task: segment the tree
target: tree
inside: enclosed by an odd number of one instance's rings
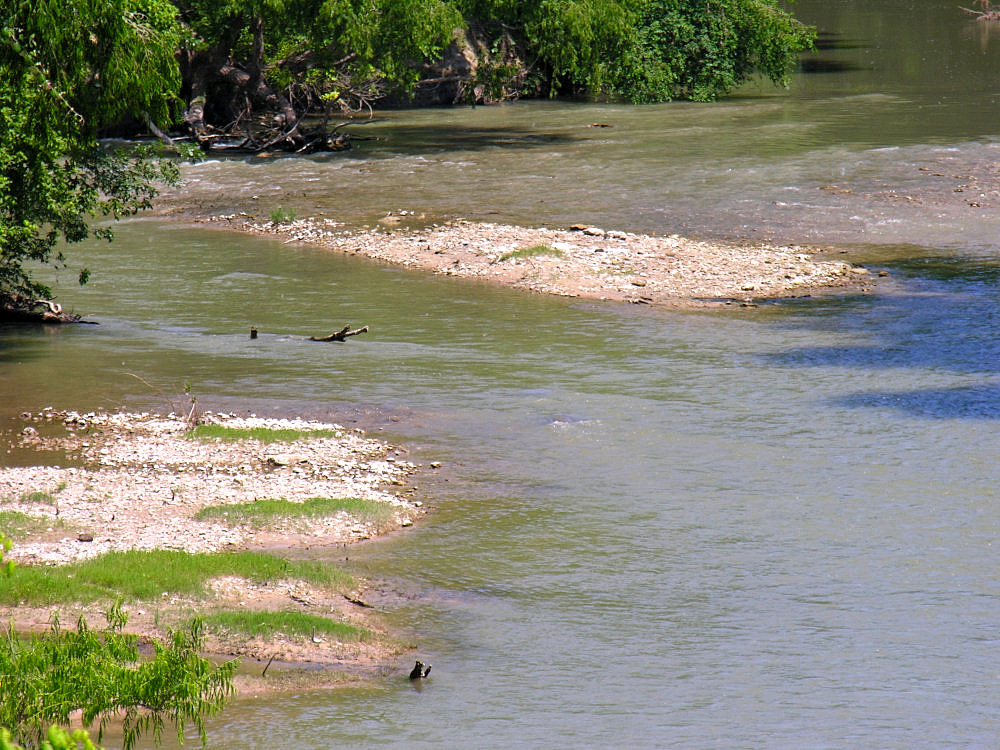
[[[811,47],[815,32],[778,7],[776,0],[644,0],[639,12],[638,39],[639,71],[620,86],[635,101],[658,101],[677,98],[710,101],[729,92],[759,72],[777,84],[784,83],[798,52]]]
[[[77,730],[71,733],[59,726],[51,726],[48,731],[45,739],[40,746],[40,750],[100,750],[91,741],[88,733],[84,730]],[[0,750],[24,750],[21,746],[15,745],[8,730],[0,728]]]
[[[522,47],[519,58],[533,61],[536,90],[548,95],[609,95],[637,102],[663,101],[680,98],[710,101],[724,95],[759,72],[778,84],[784,82],[799,52],[810,47],[815,32],[778,7],[777,0],[536,0],[519,3],[502,0],[466,0],[461,4],[467,17],[480,19],[488,37],[479,44],[484,49],[495,49],[497,37],[506,35]]]
[[[78,730],[71,734],[58,725],[68,725],[71,713],[79,710],[86,726],[97,720],[101,731],[109,720],[121,718],[126,750],[148,729],[158,741],[166,720],[174,722],[180,738],[188,720],[197,726],[205,740],[203,718],[219,710],[233,691],[232,679],[239,662],[234,660],[215,668],[197,652],[202,642],[202,624],[195,619],[189,631],[175,631],[169,645],[154,644],[154,658],[141,660],[135,637],[122,633],[127,619],[119,603],[108,608],[106,629],[95,634],[82,616],[75,632],[61,630],[56,620],[47,636],[22,639],[10,627],[0,635],[0,685],[4,686],[0,706],[0,750],[20,750],[12,741],[11,729],[17,741],[46,750],[96,750],[86,731]],[[10,540],[0,532],[0,576],[11,577],[16,564],[4,558],[11,546]]]
[[[342,143],[330,137],[328,118],[335,113],[362,108],[390,92],[411,89],[419,74],[412,62],[437,57],[463,20],[447,0],[180,0],[176,2],[188,33],[180,53],[187,103],[184,121],[206,150],[218,140],[239,132],[243,149],[257,151],[275,148],[297,151],[336,149]],[[305,112],[321,112],[327,119],[309,131],[300,120]]]
[[[661,101],[674,98],[714,99],[758,73],[782,83],[798,51],[809,46],[813,32],[780,9],[774,0],[359,0],[176,0],[187,35],[180,56],[187,104],[185,123],[206,150],[222,143],[251,151],[282,149],[300,152],[342,148],[345,140],[329,127],[332,115],[366,108],[390,95],[397,103],[432,84],[459,82],[447,90],[452,101],[483,102],[526,95],[610,96],[635,101]],[[309,112],[324,117],[307,129],[302,117]]]
[[[111,229],[93,220],[131,215],[151,205],[158,181],[177,181],[177,165],[145,150],[103,147],[97,137],[107,128],[134,120],[176,147],[162,131],[181,123],[206,151],[224,141],[254,153],[277,148],[297,152],[338,149],[348,145],[333,116],[369,108],[389,95],[402,102],[430,81],[453,80],[452,101],[494,101],[523,95],[613,97],[639,102],[684,98],[707,100],[723,95],[758,72],[781,83],[799,51],[810,44],[813,32],[778,7],[776,0],[53,0],[0,0],[0,315],[43,315],[63,320],[62,310],[48,299],[52,292],[32,276],[40,264],[64,264],[61,246],[94,236],[111,238]],[[82,268],[78,279],[84,284],[90,272]]]
[[[47,636],[22,639],[10,627],[0,635],[0,684],[4,689],[0,702],[0,750],[18,750],[11,741],[11,730],[18,741],[48,750],[94,750],[86,731],[69,734],[58,725],[68,725],[71,712],[80,711],[85,726],[97,721],[101,732],[109,720],[121,719],[125,749],[130,749],[141,734],[150,730],[158,742],[166,721],[174,722],[180,738],[187,722],[194,722],[205,741],[204,717],[219,710],[234,691],[232,683],[238,659],[216,667],[199,654],[203,630],[200,620],[194,620],[189,630],[174,631],[169,645],[154,644],[155,653],[151,659],[140,659],[136,637],[123,633],[127,618],[118,602],[107,611],[107,628],[96,634],[81,615],[75,632],[62,630],[56,620]],[[3,560],[11,545],[8,538],[0,532],[0,576],[11,577],[15,563]]]
[[[165,125],[175,116],[180,79],[174,57],[181,36],[174,6],[166,0],[0,0],[0,314],[29,315],[52,291],[31,277],[38,264],[62,264],[59,242],[79,242],[90,236],[111,238],[109,228],[91,226],[96,217],[120,218],[150,206],[156,192],[154,182],[176,180],[176,167],[141,150],[103,148],[97,138],[104,127],[130,116]],[[90,272],[83,268],[79,280],[84,284]]]
[[[636,40],[635,25],[637,17],[631,0],[537,0],[523,3],[483,0],[474,0],[465,5],[471,16],[485,21],[486,34],[506,34],[522,48],[518,56],[522,59],[534,61],[528,77],[531,81],[530,87],[544,96],[620,94],[615,83],[623,67],[630,64]],[[494,40],[480,40],[480,48],[497,48]]]
[[[204,718],[220,709],[233,692],[232,680],[238,659],[216,667],[198,653],[202,640],[201,623],[195,620],[189,631],[175,631],[169,644],[154,644],[155,653],[150,659],[140,659],[136,637],[122,632],[127,620],[119,604],[107,611],[108,626],[99,632],[91,630],[82,616],[75,631],[63,631],[56,622],[47,635],[23,640],[10,628],[0,638],[0,678],[5,690],[0,706],[0,726],[10,729],[19,742],[40,745],[50,725],[68,725],[72,713],[80,710],[84,726],[99,722],[99,737],[108,722],[121,719],[124,747],[129,750],[141,734],[150,730],[158,743],[167,720],[174,724],[181,739],[187,722],[195,723],[205,741]]]

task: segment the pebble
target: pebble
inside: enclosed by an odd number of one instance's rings
[[[567,296],[635,302],[630,276],[645,275],[651,291],[642,302],[688,307],[712,305],[707,300],[744,300],[751,291],[756,298],[785,296],[816,288],[856,287],[868,272],[840,261],[817,260],[800,247],[694,241],[677,235],[662,236],[644,235],[581,224],[572,225],[569,230],[533,228],[459,220],[422,229],[375,229],[355,232],[316,219],[278,226],[249,222],[231,227],[253,233],[285,235],[292,241],[321,245],[391,263],[426,268],[445,275],[480,278],[537,292]],[[545,244],[559,251],[559,255],[543,253],[518,259],[517,263],[496,263],[504,252]]]
[[[253,441],[203,443],[183,438],[189,427],[181,418],[146,414],[100,413],[81,416],[87,431],[67,430],[64,436],[43,439],[45,446],[80,456],[83,468],[65,468],[46,466],[0,468],[0,510],[13,510],[52,520],[51,505],[19,502],[19,498],[33,491],[45,491],[57,497],[60,523],[79,530],[74,539],[88,544],[19,540],[9,554],[17,562],[41,564],[64,563],[115,550],[165,548],[199,552],[246,546],[255,537],[254,529],[194,520],[194,513],[208,505],[249,502],[274,496],[300,502],[315,497],[357,497],[385,502],[398,509],[396,524],[408,520],[413,508],[383,488],[401,480],[416,468],[407,462],[384,460],[390,446],[354,432],[342,432],[338,438],[324,437],[297,441],[294,453],[275,454],[272,447]],[[330,543],[375,535],[380,529],[357,526],[354,517],[344,514],[317,522],[308,532],[319,530]],[[268,427],[276,429],[330,430],[334,427],[313,421],[210,416],[212,422],[237,427]],[[63,417],[52,409],[21,417],[26,421],[62,421]],[[22,445],[33,441],[30,434],[20,435]],[[281,458],[272,465],[267,459]]]

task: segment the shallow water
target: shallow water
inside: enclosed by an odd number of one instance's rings
[[[941,162],[986,175],[996,159],[997,106],[983,77],[958,85],[998,48],[968,44],[969,23],[947,3],[799,3],[797,9],[857,43],[822,53],[852,65],[797,78],[789,92],[752,91],[723,104],[638,108],[529,104],[499,108],[393,113],[371,129],[385,138],[336,159],[215,162],[193,168],[191,193],[221,209],[244,199],[371,221],[390,209],[544,224],[583,220],[609,227],[831,243],[892,273],[876,293],[703,314],[670,312],[528,295],[250,238],[144,220],[122,226],[117,243],[72,250],[71,260],[96,271],[87,288],[60,287],[60,299],[101,322],[99,327],[0,331],[2,413],[42,408],[150,407],[179,402],[186,381],[205,406],[352,420],[444,467],[419,483],[433,514],[410,531],[350,553],[356,571],[387,582],[380,604],[420,648],[401,659],[399,677],[382,686],[235,704],[210,724],[210,747],[882,747],[996,747],[998,736],[1000,585],[995,574],[999,395],[997,209],[972,207],[948,189],[928,188],[921,167]],[[349,322],[372,330],[341,345],[302,341]],[[415,654],[435,667],[419,691],[404,678]],[[885,190],[921,200],[889,200]]]

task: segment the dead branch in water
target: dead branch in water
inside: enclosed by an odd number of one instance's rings
[[[345,341],[347,337],[353,336],[368,332],[369,328],[367,325],[351,331],[349,324],[340,330],[325,337],[318,337],[312,336],[308,339],[312,341],[327,342],[336,341],[341,342]]]
[[[976,10],[959,6],[961,10],[971,15],[975,16],[977,20],[984,21],[1000,21],[1000,6],[995,5],[989,0],[976,0],[975,4],[981,7],[981,10]]]

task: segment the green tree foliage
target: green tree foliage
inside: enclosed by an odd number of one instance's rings
[[[3,686],[3,698],[0,702],[0,727],[8,727],[18,741],[35,746],[42,745],[48,725],[68,725],[72,713],[80,710],[85,727],[97,722],[101,732],[109,721],[121,721],[125,748],[131,748],[140,735],[150,731],[158,743],[166,722],[173,722],[181,739],[186,725],[192,723],[204,734],[203,718],[219,710],[233,692],[232,679],[238,662],[232,661],[215,668],[197,652],[202,642],[202,625],[196,620],[189,631],[175,630],[168,645],[155,644],[152,658],[140,658],[135,637],[121,632],[127,619],[118,605],[108,611],[108,627],[96,633],[81,616],[76,631],[63,631],[56,622],[47,635],[22,641],[10,628],[0,639],[0,682]]]
[[[777,7],[777,0],[645,0],[639,9],[638,34],[638,69],[620,84],[624,92],[635,101],[655,101],[677,98],[709,101],[729,92],[756,74],[762,74],[778,84],[784,83],[796,54],[812,45],[814,32]]]
[[[776,0],[383,0],[175,0],[188,33],[182,56],[188,107],[185,120],[207,149],[226,131],[241,130],[251,151],[278,147],[301,151],[327,148],[325,128],[317,136],[304,133],[300,116],[305,112],[355,109],[394,93],[397,99],[412,93],[422,71],[432,78],[443,73],[437,62],[448,44],[467,34],[479,60],[465,90],[479,100],[520,94],[612,96],[638,101],[657,101],[675,98],[711,99],[723,94],[759,72],[781,83],[798,51],[809,45],[812,33],[779,8]],[[497,75],[522,82],[519,90],[496,84]]]
[[[168,163],[149,159],[147,154],[101,148],[97,139],[101,129],[131,116],[165,124],[174,115],[179,76],[173,55],[181,39],[174,6],[165,0],[0,0],[0,309],[28,310],[36,297],[47,297],[51,291],[31,278],[31,264],[63,262],[58,243],[80,241],[91,235],[110,236],[107,228],[90,229],[93,218],[107,215],[117,218],[148,207],[155,193],[153,181],[174,178],[177,172]]]
[[[381,98],[387,91],[410,89],[420,73],[413,63],[437,57],[463,20],[447,0],[177,0],[176,4],[189,35],[183,47],[181,58],[189,106],[184,118],[206,148],[211,146],[213,130],[239,124],[254,146],[317,147],[299,128],[300,112],[357,107]],[[254,121],[265,110],[278,115],[269,123]]]
[[[725,94],[758,73],[779,84],[784,81],[797,53],[810,46],[814,32],[778,6],[777,0],[535,0],[520,3],[507,0],[465,0],[460,5],[466,17],[480,20],[488,34],[515,34],[523,48],[522,58],[534,61],[542,91],[550,94],[604,94],[641,102],[681,99],[710,100]]]
[[[526,94],[618,97],[639,102],[679,98],[716,99],[757,73],[781,83],[798,51],[809,45],[813,33],[770,0],[279,0],[0,0],[0,311],[27,311],[52,293],[32,277],[39,264],[63,264],[61,245],[111,233],[94,218],[127,216],[151,205],[157,181],[174,182],[177,167],[144,151],[102,148],[97,139],[103,129],[133,118],[153,129],[182,122],[206,150],[235,135],[247,151],[283,149],[300,152],[341,148],[345,142],[328,123],[336,112],[360,109],[391,94],[401,101],[419,86],[419,77],[462,78],[465,101],[486,101]],[[479,63],[458,74],[441,69],[443,54],[451,43],[476,50]],[[306,113],[324,115],[319,126],[302,122]]]
[[[457,5],[468,25],[475,33],[480,53],[480,75],[485,71],[492,72],[495,62],[488,58],[501,51],[509,57],[517,59],[526,70],[521,71],[526,84],[522,93],[543,95],[616,93],[615,81],[623,65],[630,65],[636,41],[634,0],[530,0],[526,3],[507,0],[457,0]]]
[[[19,750],[13,739],[41,750],[96,750],[86,731],[68,732],[60,727],[69,724],[70,714],[80,710],[85,726],[97,721],[102,732],[108,720],[121,720],[125,749],[132,747],[140,735],[150,730],[158,742],[166,721],[173,722],[180,738],[188,721],[199,729],[204,743],[204,718],[218,711],[233,693],[232,679],[239,662],[233,660],[216,668],[199,654],[204,629],[200,620],[194,620],[189,630],[174,631],[169,645],[155,644],[153,658],[140,658],[136,637],[122,633],[128,619],[118,604],[107,610],[107,628],[95,634],[81,616],[76,631],[63,631],[56,620],[46,636],[21,639],[10,626],[0,637],[0,750]],[[10,577],[15,564],[3,560],[11,542],[0,532],[0,574]]]
[[[93,743],[85,730],[77,730],[72,733],[60,727],[53,725],[48,730],[45,738],[39,746],[39,750],[100,750]],[[24,750],[22,746],[14,744],[12,736],[8,730],[0,728],[0,750]]]

